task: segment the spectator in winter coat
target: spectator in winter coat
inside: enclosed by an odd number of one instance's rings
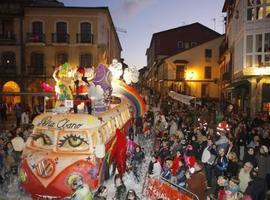
[[[98,188],[98,189],[94,195],[93,200],[106,200],[107,198],[107,187],[102,185]]]
[[[254,168],[256,168],[258,165],[258,161],[255,155],[255,149],[252,147],[248,147],[246,155],[244,156],[243,163],[250,162],[251,162]]]
[[[183,160],[179,160],[178,162],[178,166],[179,166],[176,173],[176,182],[178,186],[182,187],[186,187],[186,174],[185,165]]]
[[[216,162],[216,176],[219,177],[217,176],[222,176],[226,174],[228,166],[228,160],[225,154],[225,150],[222,148],[220,148],[218,154],[219,154]]]
[[[172,164],[172,160],[168,159],[167,161],[166,159],[165,166],[165,167],[162,173],[161,172],[162,177],[168,180],[171,180],[172,176],[172,169],[171,171]]]
[[[183,158],[182,154],[180,150],[177,150],[175,157],[174,156],[172,167],[171,166],[173,176],[176,176],[177,171],[179,167],[179,160],[183,160]]]
[[[258,168],[259,166],[258,172],[258,176],[264,179],[266,178],[267,174],[270,174],[270,160],[269,151],[267,147],[263,145],[260,148],[258,158]]]
[[[238,160],[237,156],[235,152],[230,152],[228,155],[228,163],[227,176],[230,177],[237,177],[238,173],[239,166],[238,165]]]
[[[202,158],[201,159],[204,164],[205,168],[205,171],[207,179],[207,183],[208,187],[212,187],[212,180],[213,176],[214,162],[216,158],[216,152],[212,137],[208,137],[207,140],[207,145],[204,149],[202,154]]]
[[[158,157],[156,156],[152,156],[149,166],[149,171],[148,169],[149,177],[154,178],[159,178],[161,174],[162,170],[162,168],[160,162],[158,162]]]
[[[140,199],[136,194],[136,192],[132,189],[131,189],[127,192],[126,199],[124,200],[140,200]]]
[[[159,151],[159,156],[161,159],[161,165],[163,165],[164,161],[168,158],[170,157],[170,153],[167,143],[167,141],[163,141],[162,144],[162,145]]]
[[[215,143],[217,150],[218,152],[219,150],[219,149],[223,148],[226,153],[229,146],[229,141],[227,137],[226,138],[226,133],[221,131],[220,133],[220,137]]]
[[[145,157],[144,152],[142,151],[140,146],[137,146],[135,149],[135,151],[131,159],[132,169],[133,172],[135,177],[137,180],[138,182],[141,174],[141,171],[142,163]]]
[[[238,176],[240,181],[240,188],[242,192],[245,192],[246,188],[247,188],[248,184],[251,180],[250,174],[251,170],[252,172],[253,166],[251,162],[246,162],[242,168],[241,168]]]
[[[187,175],[187,189],[193,193],[198,196],[199,200],[205,200],[206,198],[206,178],[204,173],[202,170],[203,168],[201,163],[197,163],[197,161],[194,166],[195,170],[195,173],[190,176],[188,172]]]
[[[115,195],[113,199],[116,200],[124,200],[126,196],[126,192],[127,190],[125,185],[120,175],[118,174],[116,174],[114,178],[114,181],[116,189]]]
[[[23,126],[27,126],[30,122],[29,116],[29,112],[30,111],[26,110],[21,114],[21,125]]]
[[[248,184],[248,185],[245,192],[246,194],[251,196],[252,200],[261,200],[265,199],[265,187],[264,180],[262,178],[258,177],[258,172],[256,170],[252,170],[250,174],[251,180]]]

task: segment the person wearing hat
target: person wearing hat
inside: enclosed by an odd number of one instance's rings
[[[88,185],[83,183],[83,179],[81,175],[77,174],[73,174],[68,178],[67,182],[69,186],[70,186],[73,192],[72,197],[71,195],[71,200],[92,200],[92,195],[88,186]]]

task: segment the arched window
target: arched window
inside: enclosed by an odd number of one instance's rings
[[[32,22],[32,33],[36,35],[42,35],[43,33],[43,23],[39,21],[34,21],[36,22]]]
[[[88,22],[84,22],[80,24],[80,42],[85,43],[90,43],[92,41],[91,34],[91,24]]]
[[[56,56],[56,66],[58,67],[63,64],[67,62],[68,62],[68,54],[66,53],[58,53]]]
[[[3,52],[2,55],[2,60],[1,58],[2,62],[2,66],[9,67],[9,68],[11,67],[15,67],[16,65],[16,56],[14,52],[7,51],[9,52]]]
[[[44,42],[45,40],[43,32],[43,23],[39,21],[35,21],[33,22],[32,23],[32,32],[27,34],[27,38],[28,42]]]
[[[61,43],[65,43],[69,42],[69,38],[67,32],[67,23],[65,22],[57,22],[56,25],[56,42]]]
[[[88,53],[84,53],[86,54],[81,54],[80,57],[80,67],[85,67],[85,68],[93,66],[92,65],[92,55]]]

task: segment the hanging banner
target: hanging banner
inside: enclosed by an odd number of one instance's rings
[[[169,94],[169,96],[175,100],[179,101],[185,104],[190,105],[190,102],[191,100],[196,98],[196,97],[185,95],[180,94],[173,91],[170,91]]]

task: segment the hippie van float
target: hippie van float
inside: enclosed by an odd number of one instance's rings
[[[131,125],[134,117],[143,115],[146,110],[144,102],[136,90],[122,81],[118,80],[111,81],[112,73],[114,66],[110,66],[110,70],[105,64],[101,64],[94,70],[94,77],[86,84],[81,81],[85,75],[83,69],[77,69],[78,84],[77,99],[74,101],[73,96],[74,91],[70,90],[74,74],[67,63],[58,69],[59,71],[54,73],[56,84],[57,99],[56,112],[44,113],[36,117],[33,121],[34,128],[33,133],[28,139],[26,143],[23,151],[21,164],[19,170],[19,177],[21,184],[26,192],[31,194],[33,199],[79,199],[84,200],[91,199],[91,191],[95,189],[112,175],[110,168],[115,167],[120,175],[124,175],[126,164],[126,153],[127,145],[126,134]],[[64,106],[66,102],[77,102],[82,103],[89,100],[90,97],[93,109],[93,114],[79,113],[71,113],[69,108]],[[119,63],[115,62],[113,63],[119,67]],[[84,94],[88,89],[88,96]],[[118,100],[112,102],[112,98]],[[81,105],[77,105],[76,111]],[[125,78],[130,75],[124,74]]]
[[[51,197],[60,198],[71,196],[72,192],[72,178],[82,177],[84,183],[87,183],[90,188],[94,189],[101,183],[110,176],[109,169],[111,164],[115,163],[119,173],[123,173],[125,169],[125,163],[126,145],[125,134],[131,125],[132,121],[132,117],[128,107],[130,106],[127,102],[123,102],[107,112],[95,116],[86,114],[57,114],[45,113],[38,116],[33,121],[34,127],[33,134],[27,142],[23,153],[21,167],[19,171],[20,179],[25,191],[32,194],[33,198],[49,196]]]

